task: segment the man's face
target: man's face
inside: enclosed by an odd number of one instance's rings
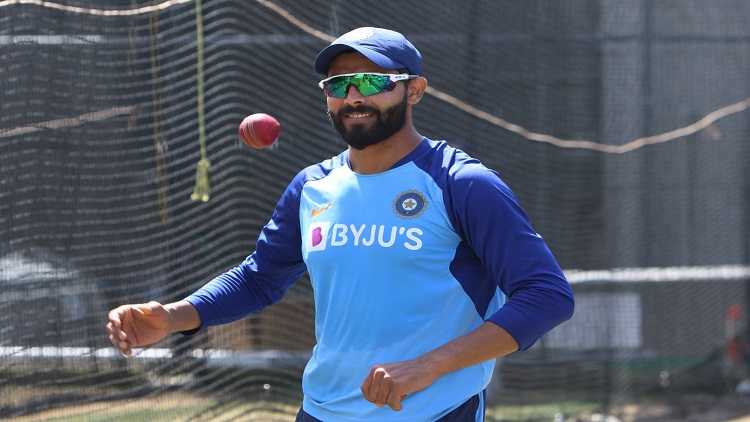
[[[326,97],[329,117],[335,128],[346,142],[352,147],[360,150],[383,141],[399,131],[404,125],[406,118],[407,107],[406,84],[399,82],[393,90],[365,97],[353,86],[349,86],[347,98]],[[330,64],[328,76],[350,73],[363,72],[392,73],[398,72],[379,67],[360,54],[352,52],[340,54]]]

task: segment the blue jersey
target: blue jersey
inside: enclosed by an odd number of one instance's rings
[[[441,142],[426,139],[389,170],[375,174],[358,174],[348,166],[348,152],[302,170],[288,186],[258,240],[256,250],[239,266],[217,277],[187,299],[198,311],[204,326],[232,321],[275,302],[304,271],[308,270],[314,291],[316,345],[303,374],[304,411],[323,421],[434,421],[484,389],[490,380],[495,362],[491,360],[447,374],[426,389],[407,397],[400,412],[366,402],[359,388],[373,365],[414,359],[480,327],[487,320],[505,328],[525,350],[544,333],[572,315],[572,291],[554,257],[500,177],[463,152]]]

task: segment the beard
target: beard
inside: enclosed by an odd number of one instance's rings
[[[349,106],[344,106],[336,114],[329,110],[328,115],[334,127],[348,145],[358,150],[362,150],[371,145],[379,143],[387,139],[403,128],[406,119],[407,103],[407,97],[405,93],[401,102],[389,108],[382,111],[366,106],[355,107]],[[347,128],[343,122],[343,116],[352,113],[371,113],[375,119],[374,123],[370,124],[354,124]]]

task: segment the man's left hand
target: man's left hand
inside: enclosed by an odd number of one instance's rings
[[[429,364],[418,359],[408,361],[386,364],[374,365],[360,387],[365,398],[369,401],[380,407],[388,405],[395,411],[400,411],[402,407],[402,401],[407,395],[424,389],[433,383],[438,376],[437,371]]]

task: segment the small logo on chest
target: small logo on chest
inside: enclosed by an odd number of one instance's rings
[[[427,208],[427,202],[424,195],[420,192],[415,190],[410,190],[401,193],[397,196],[394,202],[394,209],[397,215],[406,218],[413,218],[418,216]]]
[[[322,214],[328,210],[332,205],[332,203],[327,203],[317,208],[312,209],[310,214],[311,218],[314,218]]]

